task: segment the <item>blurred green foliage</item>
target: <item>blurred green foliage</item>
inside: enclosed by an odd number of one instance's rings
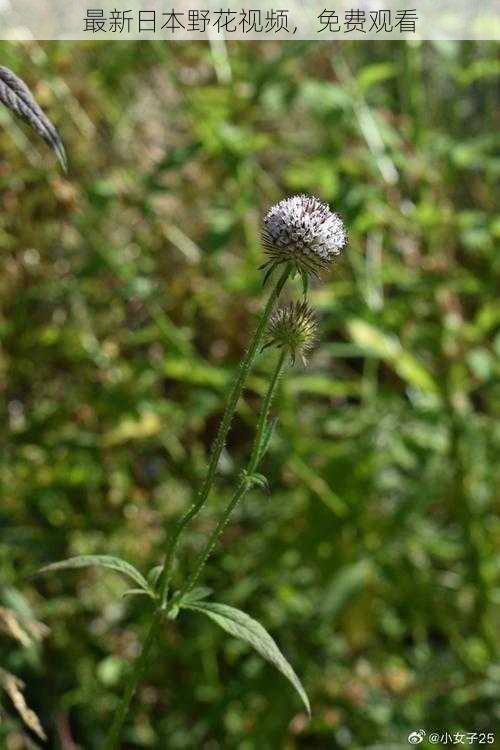
[[[167,533],[201,480],[226,387],[262,306],[259,223],[264,208],[291,192],[313,192],[344,215],[351,245],[324,283],[313,287],[312,300],[320,314],[322,338],[308,369],[290,372],[275,405],[281,419],[263,468],[271,482],[271,497],[252,490],[208,567],[204,582],[216,591],[218,600],[243,608],[267,626],[300,676],[311,698],[314,719],[308,724],[297,698],[282,677],[243,644],[227,638],[210,621],[187,614],[166,626],[127,728],[123,748],[236,748],[240,749],[406,747],[410,729],[493,730],[498,724],[499,663],[495,659],[495,622],[500,604],[498,573],[499,393],[499,222],[495,192],[500,169],[494,134],[499,122],[497,46],[487,43],[161,43],[0,43],[0,60],[25,79],[62,134],[71,164],[67,178],[60,174],[48,149],[5,111],[0,111],[0,366],[2,390],[0,604],[42,621],[51,629],[44,642],[24,648],[1,636],[0,664],[26,681],[26,695],[56,749],[99,748],[120,692],[120,683],[144,633],[148,610],[143,598],[121,599],[126,584],[113,572],[74,571],[34,582],[28,575],[41,565],[76,553],[121,555],[145,572],[159,562]],[[237,417],[221,468],[218,492],[186,538],[176,576],[183,580],[248,456],[257,405],[275,356],[270,350],[261,358]],[[23,746],[11,704],[1,699],[11,718],[0,723],[0,741],[10,750]]]

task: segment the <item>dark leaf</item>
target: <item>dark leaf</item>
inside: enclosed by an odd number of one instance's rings
[[[0,66],[0,100],[7,108],[26,122],[33,128],[54,151],[63,170],[67,172],[67,161],[64,147],[56,129],[35,100],[26,84],[8,68]]]

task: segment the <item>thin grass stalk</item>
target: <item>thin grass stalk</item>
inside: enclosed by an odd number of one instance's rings
[[[57,130],[36,101],[27,85],[8,68],[0,65],[0,100],[9,110],[29,124],[48,145],[53,149],[64,172],[67,172],[67,161],[64,147]]]

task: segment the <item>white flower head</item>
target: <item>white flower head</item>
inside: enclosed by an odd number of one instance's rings
[[[269,322],[267,332],[268,340],[265,346],[275,345],[288,351],[293,365],[299,356],[305,366],[307,362],[307,357],[316,342],[317,334],[317,320],[312,310],[305,300],[301,302],[291,303],[278,309],[272,316]]]
[[[280,263],[292,263],[304,279],[311,275],[318,276],[320,272],[328,267],[336,256],[340,255],[347,242],[347,237],[343,222],[339,215],[331,211],[328,205],[313,197],[302,194],[282,200],[270,209],[264,219],[263,242],[268,259],[264,267],[270,267],[270,272]]]

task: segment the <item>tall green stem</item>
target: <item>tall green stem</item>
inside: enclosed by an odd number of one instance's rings
[[[200,511],[207,500],[214,481],[218,464],[237,405],[251,368],[263,339],[267,325],[277,299],[291,272],[291,266],[287,265],[269,297],[253,338],[239,367],[237,375],[228,397],[223,417],[212,448],[206,477],[195,501],[179,522],[169,542],[163,566],[157,583],[158,605],[151,621],[150,627],[141,651],[134,664],[126,684],[124,694],[115,714],[109,733],[104,746],[104,750],[115,750],[119,745],[121,732],[132,698],[145,670],[150,650],[156,638],[166,605],[174,558],[180,536],[187,525]],[[266,419],[261,413],[258,429],[259,438],[258,446],[255,442],[251,462],[258,463],[262,444],[262,432]],[[268,413],[272,395],[268,393],[266,400]],[[211,552],[211,548],[199,569],[197,576]],[[228,520],[232,507],[224,523]],[[278,373],[274,387],[277,383]]]
[[[248,465],[230,501],[226,507],[222,516],[212,533],[204,549],[199,557],[194,571],[191,575],[177,598],[180,600],[184,595],[194,587],[220,536],[228,522],[231,515],[238,503],[250,489],[253,485],[251,478],[258,466],[262,457],[262,446],[271,404],[275,394],[280,377],[283,371],[288,352],[283,350],[278,361],[261,409],[251,455]]]
[[[291,267],[287,266],[280,277],[269,298],[258,325],[253,338],[241,363],[236,377],[227,400],[225,411],[213,445],[206,477],[195,501],[180,520],[169,542],[163,567],[159,578],[157,587],[162,607],[166,606],[173,565],[174,558],[180,536],[185,528],[197,515],[205,504],[215,479],[217,467],[238,402],[259,347],[263,339],[268,321],[278,297],[291,272]]]
[[[153,615],[148,632],[140,653],[133,665],[126,683],[124,693],[119,705],[115,713],[114,718],[104,745],[102,750],[116,750],[119,746],[122,727],[126,718],[130,704],[136,689],[144,674],[147,664],[149,653],[158,633],[160,624],[162,620],[162,612],[158,608]]]

